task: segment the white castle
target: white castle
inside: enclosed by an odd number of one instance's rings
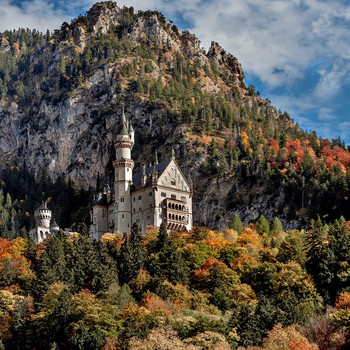
[[[130,231],[132,224],[136,223],[140,226],[142,234],[147,231],[147,227],[151,225],[159,227],[163,221],[168,230],[192,230],[192,207],[193,185],[191,178],[186,179],[178,164],[172,151],[171,159],[158,163],[157,155],[153,166],[147,167],[143,166],[142,171],[133,175],[134,162],[131,158],[131,153],[134,143],[134,132],[131,123],[127,121],[123,112],[120,132],[116,137],[115,146],[116,158],[113,164],[115,171],[114,184],[112,188],[107,187],[103,193],[99,193],[92,205],[92,224],[90,228],[90,236],[98,241],[104,233],[109,232],[113,233],[118,231],[124,233]]]
[[[47,208],[47,203],[43,201],[41,205],[34,212],[34,216],[36,223],[36,227],[30,230],[30,235],[36,243],[40,243],[43,240],[47,238],[51,235],[55,234],[59,231],[59,227],[55,220],[50,226],[51,216],[51,210]]]

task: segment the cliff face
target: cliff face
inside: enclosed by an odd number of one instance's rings
[[[16,80],[13,94],[2,98],[0,104],[0,161],[3,166],[14,163],[28,168],[38,176],[44,169],[53,180],[62,173],[73,178],[84,187],[96,187],[97,176],[102,176],[106,182],[110,180],[114,155],[113,142],[118,127],[123,105],[127,116],[132,120],[136,133],[136,144],[132,153],[138,167],[143,162],[151,162],[156,148],[160,157],[169,157],[172,145],[176,149],[178,160],[185,173],[191,172],[195,184],[194,213],[195,222],[221,228],[229,223],[234,213],[238,213],[246,222],[257,218],[262,212],[271,220],[277,203],[283,203],[283,193],[277,194],[257,193],[253,200],[243,199],[240,206],[227,210],[227,197],[236,182],[237,175],[230,164],[223,173],[205,176],[203,170],[210,162],[218,169],[227,161],[214,156],[207,151],[206,136],[222,147],[228,144],[233,147],[238,144],[242,121],[247,123],[246,111],[253,109],[256,114],[268,114],[272,124],[278,122],[277,112],[266,102],[253,94],[245,87],[243,70],[238,60],[213,42],[207,54],[201,49],[199,39],[187,32],[182,32],[174,25],[169,24],[161,14],[153,12],[134,14],[131,9],[121,9],[113,2],[96,3],[85,17],[79,17],[70,24],[66,23],[49,38],[44,39],[25,53],[26,67],[16,78],[25,81],[22,95]],[[236,184],[235,191],[242,199],[246,190],[244,185]],[[0,50],[8,52],[10,47],[6,38],[1,38]],[[19,44],[20,56],[25,54]],[[213,115],[215,110],[219,111],[220,117]]]

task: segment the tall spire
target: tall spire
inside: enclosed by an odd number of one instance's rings
[[[193,181],[190,173],[188,173],[188,177],[187,178],[189,183],[193,183]]]
[[[123,109],[122,114],[121,129],[120,134],[124,135],[128,135],[127,126],[126,118],[125,115],[124,110],[124,106]]]
[[[171,160],[174,160],[175,158],[175,152],[173,147],[172,146],[171,153]]]
[[[157,150],[155,150],[155,163],[156,165],[160,162],[158,162],[158,157]]]

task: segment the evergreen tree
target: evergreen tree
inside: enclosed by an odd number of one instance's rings
[[[231,228],[236,231],[237,231],[239,235],[244,229],[244,228],[240,219],[238,215],[239,214],[236,214],[233,219],[232,221]]]
[[[182,255],[178,250],[173,241],[169,236],[167,232],[165,224],[162,223],[159,229],[158,235],[158,239],[155,250],[155,253],[150,255],[148,262],[149,270],[153,276],[163,279],[167,279],[169,281],[174,283],[178,282],[184,284],[188,281],[189,270]]]
[[[265,215],[261,215],[258,220],[256,224],[256,226],[258,233],[262,235],[264,233],[266,233],[268,236],[270,233],[270,227],[268,222],[264,216]]]
[[[279,234],[283,232],[283,228],[282,224],[278,218],[279,217],[276,217],[273,223],[272,222],[272,226],[271,229],[274,233]]]
[[[142,238],[139,227],[135,222],[132,226],[130,236],[124,235],[124,241],[121,247],[120,252],[118,259],[119,263],[118,265],[119,269],[119,279],[121,284],[127,283],[134,279],[137,275],[140,269],[143,269],[146,255],[142,242]]]

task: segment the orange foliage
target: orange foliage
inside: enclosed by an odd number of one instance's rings
[[[343,292],[337,299],[335,305],[336,308],[339,309],[346,309],[350,307],[350,293],[348,292]]]
[[[121,246],[123,241],[123,236],[119,231],[116,233],[106,233],[101,237],[101,241],[104,246],[109,245],[116,245],[119,250]]]
[[[155,294],[151,293],[144,298],[143,302],[143,306],[153,314],[162,315],[170,315],[175,314],[177,310],[176,306],[172,303],[164,300]]]
[[[117,348],[118,342],[118,338],[116,337],[111,337],[113,338],[107,337],[105,339],[105,343],[101,350],[116,350]]]
[[[273,138],[270,138],[269,142],[271,147],[273,148],[276,153],[277,154],[279,150],[279,145],[277,141]]]
[[[299,341],[291,341],[288,348],[290,350],[314,350],[315,348],[315,346],[314,345],[310,345],[303,343],[305,342]]]
[[[230,263],[231,268],[236,271],[244,271],[251,267],[258,264],[257,263],[257,262],[252,256],[244,254],[240,254],[240,256],[236,259]]]
[[[222,237],[211,237],[205,240],[205,241],[207,245],[212,247],[213,248],[217,251],[221,250],[221,248],[225,245],[229,243],[229,241],[228,241]]]
[[[249,138],[246,132],[245,131],[241,131],[240,136],[243,146],[245,151],[247,151],[247,150],[249,146]]]

